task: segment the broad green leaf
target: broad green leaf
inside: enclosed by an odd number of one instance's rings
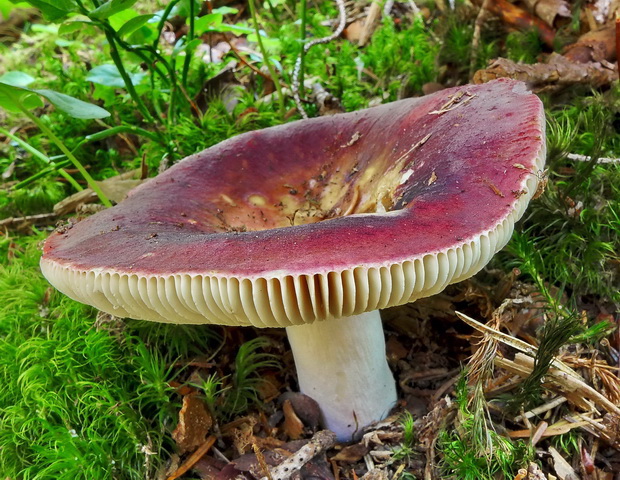
[[[43,89],[31,90],[46,98],[57,108],[75,118],[84,119],[89,119],[104,118],[110,116],[110,113],[98,106],[61,93]]]
[[[117,31],[126,23],[133,18],[139,15],[137,11],[133,9],[127,9],[119,12],[109,17],[108,20],[111,26]]]
[[[0,0],[0,20],[4,19],[8,19],[10,12],[16,8],[9,0]]]
[[[89,17],[100,20],[106,19],[115,14],[128,9],[134,5],[138,0],[109,0],[101,5],[90,13]]]
[[[240,11],[236,8],[234,8],[226,6],[221,6],[223,7],[219,7],[212,10],[212,13],[223,14],[223,15],[230,14],[236,14]]]
[[[119,37],[123,37],[131,34],[143,26],[151,19],[156,16],[153,14],[147,14],[143,15],[140,15],[133,18],[126,22],[117,32]]]
[[[8,0],[0,0],[0,21],[3,17],[5,20],[9,18],[9,16],[13,10],[21,8],[28,8],[31,6],[25,2],[20,2]]]
[[[59,26],[58,33],[60,35],[65,35],[84,29],[85,26],[94,26],[91,20],[84,16],[79,16],[79,19],[72,19],[63,23]]]
[[[58,25],[52,24],[51,24],[34,23],[31,27],[31,31],[35,32],[36,33],[44,33],[48,34],[57,35],[58,31]]]
[[[18,71],[10,71],[0,76],[0,83],[4,83],[10,85],[18,87],[27,87],[31,83],[35,81],[33,77],[25,73]]]
[[[56,45],[62,48],[67,48],[72,47],[77,45],[81,46],[85,45],[81,42],[64,39],[59,38],[54,41]]]
[[[206,31],[218,31],[217,28],[222,25],[223,19],[223,14],[216,13],[212,13],[203,16],[197,19],[194,26],[196,34],[200,34]]]
[[[45,89],[31,89],[0,82],[0,106],[10,111],[16,112],[21,111],[20,106],[28,110],[43,106],[44,104],[39,95],[50,101],[55,107],[76,118],[85,119],[103,118],[111,115],[107,111],[95,105],[85,102],[64,94]]]
[[[34,93],[20,87],[11,85],[0,80],[0,107],[11,112],[21,112],[19,105],[22,105],[25,109],[30,110],[43,106],[44,104],[40,97]]]
[[[64,18],[69,14],[79,11],[77,4],[74,0],[27,0],[27,3],[39,9],[47,20],[54,22]]]
[[[256,31],[252,28],[239,25],[225,24],[221,24],[218,28],[217,32],[231,32],[240,35],[244,35],[242,34],[248,35]],[[208,31],[210,30],[205,30]]]
[[[100,85],[111,87],[122,88],[127,87],[116,66],[111,64],[106,64],[95,67],[91,69],[86,77],[87,80]],[[140,84],[146,75],[143,73],[128,73],[129,77],[134,86]]]

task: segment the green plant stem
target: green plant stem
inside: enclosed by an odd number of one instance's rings
[[[193,41],[195,33],[195,4],[194,0],[190,0],[189,5],[189,28],[186,40],[187,49],[186,47],[185,52],[185,56],[183,68],[182,73],[182,83],[185,89],[187,89],[187,80],[192,54],[189,48],[189,43]]]
[[[51,141],[56,144],[58,148],[62,151],[78,170],[87,182],[89,186],[98,196],[104,206],[111,208],[112,204],[91,176],[79,161],[56,135],[38,118],[27,110],[27,109],[18,104],[21,111],[46,134]]]
[[[110,47],[110,54],[124,82],[128,92],[137,105],[137,107],[147,121],[154,123],[154,119],[146,107],[137,93],[130,78],[125,69],[122,60],[119,55],[114,36],[105,28],[105,34]]]
[[[152,45],[153,49],[157,49],[162,32],[168,18],[172,10],[180,0],[171,0],[166,7],[163,12],[157,28],[156,37]]]
[[[299,94],[302,98],[304,94],[304,83],[305,61],[305,46],[306,34],[307,12],[307,0],[300,0],[300,15],[301,19],[300,34],[300,61],[299,84]]]
[[[266,2],[273,17],[276,22],[276,23],[280,23],[280,19],[279,16],[272,3],[271,0],[266,0]]]
[[[41,170],[35,174],[20,182],[12,186],[12,190],[18,190],[25,187],[34,181],[51,173],[56,171],[61,172],[64,170],[60,170],[72,164],[69,160],[65,160],[57,164],[51,164],[47,167]],[[81,191],[83,189],[78,183],[77,185]]]
[[[144,137],[163,145],[165,144],[160,135],[143,129],[138,127],[127,125],[122,125],[120,126],[112,127],[87,136],[81,141],[78,144],[73,151],[76,150],[85,144],[90,142],[102,140],[111,136],[123,133],[129,133]]]
[[[0,127],[0,133],[11,139],[17,143],[23,148],[35,157],[40,159],[45,163],[58,170],[59,174],[64,178],[78,191],[84,190],[73,177],[61,168],[47,156],[18,137],[12,134],[8,131]],[[17,185],[12,188],[16,189]]]
[[[260,32],[254,0],[248,0],[253,24],[262,56],[271,76],[278,94],[280,106],[280,113],[283,117],[285,113],[285,107],[284,98],[280,82],[275,68],[271,63],[267,52],[264,46]]]

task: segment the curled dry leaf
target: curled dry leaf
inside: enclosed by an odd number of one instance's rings
[[[614,25],[597,30],[589,32],[583,35],[573,44],[566,48],[563,55],[572,62],[582,63],[608,61],[613,61],[616,57],[616,29]]]
[[[283,402],[283,409],[284,417],[283,430],[286,435],[293,440],[298,439],[301,437],[304,431],[304,426],[302,422],[296,414],[289,399]]]
[[[113,202],[118,203],[125,199],[130,190],[136,187],[145,181],[140,179],[141,173],[141,169],[135,169],[99,182],[96,182],[107,197]],[[56,215],[63,215],[75,212],[83,205],[97,201],[98,197],[91,188],[87,188],[64,199],[56,204],[53,209]]]
[[[320,417],[320,409],[318,403],[312,398],[304,394],[296,392],[286,392],[281,395],[279,401],[284,403],[289,401],[295,414],[303,423],[307,427],[314,431],[318,428]]]
[[[524,0],[524,2],[533,13],[551,27],[554,27],[558,17],[569,19],[571,15],[569,4],[564,0]]]
[[[338,461],[348,463],[354,463],[360,461],[370,450],[370,446],[366,445],[363,443],[358,443],[345,447],[334,456],[329,459],[332,461]]]

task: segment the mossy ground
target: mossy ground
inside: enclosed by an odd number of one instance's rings
[[[175,367],[198,356],[208,358],[223,340],[219,331],[200,327],[183,328],[97,318],[97,312],[69,299],[50,288],[38,270],[39,245],[50,229],[34,226],[25,234],[3,233],[0,243],[0,474],[10,479],[151,479],[176,448],[170,435],[176,424],[181,399],[170,385],[183,370]],[[506,271],[535,257],[542,280],[567,292],[574,308],[581,308],[585,301],[620,302],[618,291],[620,253],[620,166],[568,160],[565,153],[612,157],[620,151],[618,86],[601,93],[578,88],[561,96],[545,98],[549,122],[548,190],[533,204],[508,249],[494,263]],[[36,113],[71,150],[88,135],[118,125],[141,123],[143,127],[160,135],[158,143],[129,134],[84,144],[77,153],[98,180],[146,164],[153,175],[162,161],[173,162],[241,132],[262,128],[297,118],[294,112],[283,118],[276,102],[261,101],[271,85],[248,69],[240,69],[236,106],[228,108],[221,95],[212,96],[199,119],[188,106],[180,107],[173,121],[151,126],[136,117],[136,107],[124,89],[95,85],[86,79],[90,68],[111,62],[103,35],[95,30],[60,37],[55,26],[26,25],[20,42],[0,46],[1,71],[19,70],[36,78],[36,88],[50,88],[84,99],[96,99],[114,115],[97,122],[78,120],[48,107]],[[364,49],[342,39],[312,49],[306,59],[306,76],[316,78],[350,110],[421,93],[423,86],[431,81],[451,85],[467,82],[471,67],[474,10],[459,3],[456,12],[421,20],[406,14],[385,19]],[[53,173],[14,191],[10,186],[39,172],[44,165],[17,145],[8,143],[0,145],[0,172],[5,172],[6,187],[0,189],[0,213],[5,217],[50,212],[55,203],[74,192]],[[201,386],[202,392],[223,421],[242,413],[257,399],[256,368],[274,366],[260,342],[249,345],[253,365],[238,357],[234,373],[219,372]],[[294,2],[274,2],[278,20],[266,9],[261,11],[272,57],[280,64],[283,81],[289,84],[299,45],[298,11]],[[535,34],[486,29],[472,65],[481,66],[498,54],[533,63],[543,49]],[[467,451],[445,458],[445,471],[457,478],[490,478],[497,471],[513,473],[519,459],[529,458],[530,452],[515,444],[502,459],[513,464],[477,472],[478,457],[471,457],[473,477],[459,473],[459,458],[470,458]],[[19,115],[0,113],[1,123],[19,132],[19,136],[52,158],[61,152]],[[220,71],[222,65],[206,64],[195,57],[189,68],[188,93],[192,98]],[[330,1],[309,10],[308,29],[316,38],[331,33],[323,23],[337,14]],[[140,84],[139,94],[154,105],[170,102],[170,93],[157,81]],[[456,434],[444,434],[440,444],[454,453],[467,448],[466,442]],[[130,53],[123,56],[133,74],[142,71],[139,59]],[[152,11],[144,4],[140,13]]]

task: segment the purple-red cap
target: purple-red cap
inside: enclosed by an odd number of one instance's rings
[[[505,243],[535,192],[545,157],[545,120],[541,101],[520,82],[504,79],[481,85],[467,85],[356,112],[301,121],[240,135],[184,160],[133,191],[123,203],[52,234],[46,241],[40,267],[50,282],[66,295],[115,315],[177,323],[207,323],[282,327],[355,314],[400,304],[437,293],[447,285],[475,275]]]

